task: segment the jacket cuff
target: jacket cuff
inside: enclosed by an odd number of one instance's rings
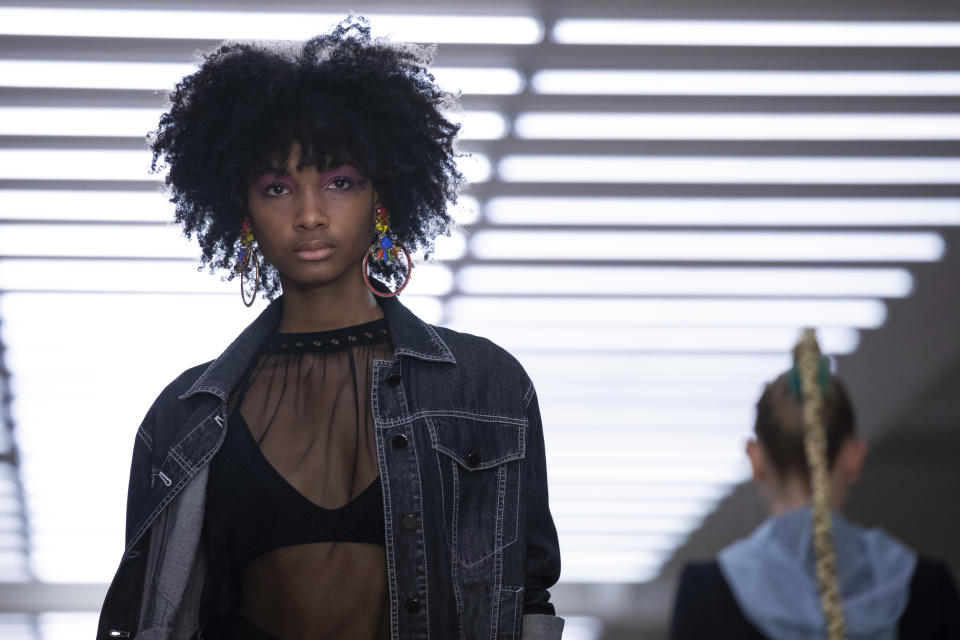
[[[522,616],[522,627],[521,640],[560,640],[564,624],[564,619],[560,617],[556,616],[541,614],[527,614]]]

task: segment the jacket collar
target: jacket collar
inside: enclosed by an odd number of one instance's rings
[[[226,401],[230,392],[240,381],[241,377],[263,343],[279,324],[282,316],[282,295],[272,302],[227,348],[201,375],[187,391],[180,395],[178,399],[186,399],[198,393],[210,393]],[[384,313],[396,356],[406,356],[426,361],[457,364],[452,352],[433,327],[422,321],[394,297],[377,299]]]

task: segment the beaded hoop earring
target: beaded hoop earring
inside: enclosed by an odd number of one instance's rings
[[[409,283],[412,270],[412,261],[406,249],[391,239],[387,234],[390,224],[386,209],[381,206],[376,208],[375,226],[379,236],[366,253],[361,266],[364,279],[367,286],[373,294],[379,297],[393,297],[400,293]],[[371,258],[389,263],[398,261],[401,252],[406,262],[406,272],[403,283],[394,291],[380,291],[372,285],[367,269]]]
[[[240,289],[242,301],[246,307],[251,307],[255,301],[259,289],[260,279],[259,261],[256,255],[256,250],[254,246],[254,233],[249,219],[244,219],[241,226],[240,238],[242,247],[239,253],[236,270],[240,276]],[[248,301],[246,293],[245,278],[252,262],[254,270],[254,287],[252,293]]]

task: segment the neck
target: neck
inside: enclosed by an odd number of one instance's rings
[[[777,482],[773,490],[768,493],[767,502],[770,514],[775,517],[795,509],[810,506],[812,502],[812,493],[805,479],[797,476],[791,476],[790,478]],[[837,510],[841,508],[845,500],[846,488],[836,477],[831,477],[830,488],[830,497],[831,509]]]
[[[320,287],[304,287],[288,281],[282,281],[283,289],[283,316],[277,331],[283,333],[296,333],[326,331],[370,322],[383,317],[383,313],[371,292],[359,277],[359,282],[352,281],[331,283]]]

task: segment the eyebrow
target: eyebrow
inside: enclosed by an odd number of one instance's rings
[[[282,176],[288,175],[287,167],[283,167],[270,165],[265,165],[255,169],[252,173],[252,177],[258,177],[267,174]]]
[[[254,179],[264,175],[271,175],[279,177],[290,177],[288,166],[264,165],[254,170],[251,174],[251,178]],[[355,172],[364,180],[369,180],[369,178],[363,170],[359,166],[352,162],[347,161],[334,167],[317,168],[320,175],[325,174],[334,173],[345,167],[349,167]]]

